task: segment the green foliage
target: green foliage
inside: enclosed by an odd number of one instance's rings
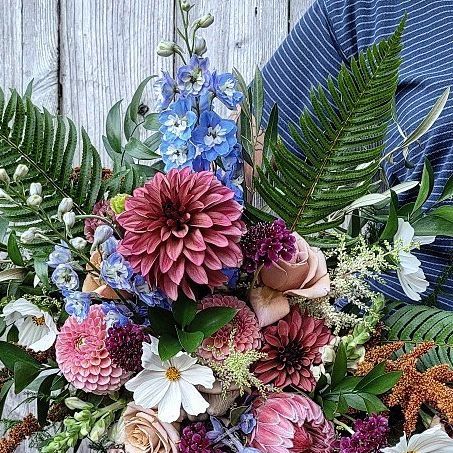
[[[351,408],[371,414],[388,410],[381,400],[377,396],[387,392],[393,387],[401,376],[401,372],[386,372],[384,363],[379,364],[372,369],[368,374],[362,377],[348,375],[347,370],[347,356],[344,344],[340,343],[332,370],[331,377],[331,384],[326,386],[325,377],[322,377],[316,388],[320,389],[317,398],[320,403],[327,418],[331,420],[337,416],[345,413]]]
[[[14,89],[7,101],[0,89],[0,167],[4,168],[9,175],[13,174],[15,169],[19,163],[27,165],[30,171],[22,181],[25,187],[30,182],[40,182],[44,189],[44,200],[41,206],[49,216],[56,214],[59,202],[64,197],[70,197],[74,199],[76,213],[91,212],[93,206],[102,194],[102,169],[99,155],[92,145],[85,131],[81,132],[81,164],[79,176],[72,179],[73,161],[78,141],[76,128],[73,122],[60,116],[53,116],[46,110],[40,111],[28,97],[21,97]],[[0,205],[0,214],[11,222],[16,230],[23,231],[31,225],[45,229],[37,219],[35,214],[25,207],[18,207],[3,198]]]
[[[404,18],[392,36],[370,47],[351,60],[349,69],[343,64],[336,81],[330,78],[327,82],[327,91],[321,86],[311,91],[312,115],[307,109],[300,118],[301,134],[295,126],[291,127],[292,135],[304,158],[293,155],[281,142],[274,146],[272,157],[264,157],[262,167],[258,169],[255,187],[270,208],[301,234],[317,233],[340,225],[344,217],[341,213],[333,218],[330,216],[369,192],[371,184],[379,168],[380,160],[397,84],[402,35],[405,20]]]
[[[231,321],[237,313],[235,309],[224,307],[212,307],[198,311],[196,302],[182,296],[173,305],[172,312],[158,307],[149,308],[149,318],[151,326],[155,334],[159,336],[159,355],[162,360],[168,360],[182,350],[189,352],[195,352],[205,338],[209,337]]]
[[[388,307],[396,310],[385,320],[385,324],[389,327],[388,336],[389,340],[399,340],[407,342],[405,349],[406,351],[412,349],[414,344],[426,341],[433,341],[436,345],[433,349],[424,355],[418,362],[423,369],[444,363],[449,365],[453,370],[453,312],[443,310],[423,305],[407,305],[398,303]]]

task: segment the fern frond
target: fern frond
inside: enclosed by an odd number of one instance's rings
[[[256,189],[270,208],[301,234],[316,233],[340,225],[344,218],[340,215],[330,217],[367,192],[378,170],[381,153],[384,147],[383,142],[387,132],[387,124],[391,117],[392,104],[396,91],[400,61],[401,40],[405,19],[403,19],[393,35],[362,52],[351,60],[349,68],[342,66],[336,81],[330,78],[327,82],[327,90],[320,86],[311,92],[312,113],[306,110],[300,118],[299,131],[294,125],[290,126],[293,138],[304,158],[293,155],[281,142],[274,145],[271,158],[264,158],[261,168],[257,168]]]
[[[19,162],[29,166],[29,172],[22,182],[25,188],[32,182],[40,182],[43,187],[44,200],[41,206],[50,217],[56,214],[58,205],[62,198],[71,197],[74,201],[74,210],[79,214],[91,213],[94,204],[101,198],[103,190],[101,161],[99,155],[92,145],[86,133],[82,130],[82,144],[81,148],[82,162],[79,178],[72,178],[73,160],[78,141],[76,129],[73,122],[60,116],[53,116],[46,110],[40,111],[28,97],[21,97],[14,89],[8,101],[4,101],[4,93],[0,89],[0,167],[5,169],[11,176]],[[25,208],[21,208],[3,199],[0,204],[0,215],[11,222],[15,230],[22,231],[33,225],[45,229],[35,215]]]

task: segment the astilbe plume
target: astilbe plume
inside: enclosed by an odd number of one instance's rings
[[[207,436],[208,431],[206,425],[200,421],[189,425],[182,429],[179,447],[180,453],[222,453],[222,450],[213,446]]]
[[[151,286],[159,288],[172,300],[177,300],[179,288],[190,298],[196,299],[192,288],[196,285],[206,285],[213,289],[227,282],[227,278],[221,269],[238,267],[242,261],[242,253],[238,244],[245,228],[241,220],[242,208],[234,199],[234,192],[221,184],[211,171],[192,172],[188,167],[182,170],[173,169],[166,175],[159,173],[142,187],[135,190],[133,196],[127,199],[124,212],[117,217],[117,221],[125,230],[124,238],[117,249],[131,264],[134,270],[147,278]]]
[[[289,262],[296,251],[295,246],[296,238],[286,226],[285,221],[278,219],[271,223],[260,222],[252,226],[244,236],[241,242],[244,256],[243,268],[250,273],[254,272],[262,265],[267,266],[282,259]]]
[[[356,420],[354,424],[354,434],[350,437],[343,437],[340,442],[340,453],[376,453],[380,452],[382,448],[386,446],[389,433],[388,419],[386,417],[379,415],[373,415],[362,420]]]

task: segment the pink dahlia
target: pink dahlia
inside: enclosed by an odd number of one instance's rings
[[[215,295],[205,297],[200,304],[200,309],[205,309],[211,307],[228,307],[237,309],[238,311],[233,320],[210,337],[204,340],[197,353],[205,359],[210,359],[218,361],[222,361],[229,355],[230,351],[229,345],[232,339],[236,351],[242,352],[254,349],[259,349],[261,345],[261,334],[257,319],[254,313],[244,302],[233,296],[214,294]]]
[[[100,200],[94,205],[92,214],[97,216],[104,217],[110,220],[115,220],[115,214],[110,205],[110,201],[106,200]],[[93,242],[95,232],[97,227],[105,224],[102,220],[94,218],[86,218],[84,224],[84,233],[86,238],[89,242]]]
[[[131,264],[135,272],[140,273],[147,278],[151,286],[158,287],[171,299],[177,300],[179,287],[188,297],[195,299],[192,287],[199,284],[217,287],[228,281],[222,269],[228,267],[238,267],[242,259],[242,253],[238,244],[244,229],[244,224],[240,219],[242,212],[241,206],[233,200],[234,192],[222,185],[212,173],[207,171],[193,172],[188,168],[181,170],[173,169],[166,175],[159,173],[142,187],[135,190],[133,196],[127,199],[124,212],[116,219],[125,230],[125,235],[119,246],[118,250]]]
[[[331,341],[332,335],[322,319],[317,319],[307,315],[302,315],[297,307],[293,307],[288,315],[283,318],[275,325],[269,326],[262,330],[263,338],[263,344],[262,351],[268,355],[261,359],[254,371],[258,378],[266,384],[271,383],[280,388],[292,385],[308,392],[314,390],[316,382],[311,370],[311,365],[320,365],[322,361],[320,349]]]
[[[117,390],[129,379],[129,374],[121,368],[113,364],[112,359],[106,347],[107,329],[103,309],[98,305],[92,305],[89,310],[88,317],[80,324],[74,316],[68,318],[61,329],[56,342],[56,360],[65,378],[75,387],[91,393],[104,394]]]
[[[314,401],[302,395],[286,393],[271,394],[266,400],[259,399],[254,402],[253,413],[256,419],[256,426],[251,435],[251,446],[257,449],[262,453],[303,453],[325,453],[332,452],[335,436],[332,424],[325,419],[321,409]]]

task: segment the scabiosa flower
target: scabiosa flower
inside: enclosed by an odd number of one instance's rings
[[[204,340],[198,351],[198,355],[206,359],[218,361],[222,361],[229,355],[230,351],[231,340],[233,341],[234,351],[243,352],[260,348],[261,344],[261,335],[257,320],[252,310],[244,302],[233,296],[214,294],[214,295],[205,297],[200,304],[200,309],[205,309],[211,307],[228,307],[237,309],[238,311],[233,320],[210,337]]]
[[[232,110],[236,109],[238,105],[242,102],[243,97],[243,93],[237,90],[236,87],[237,82],[234,76],[230,73],[218,74],[215,71],[212,75],[212,88],[217,98],[227,107]]]
[[[388,419],[380,415],[373,415],[362,420],[356,420],[354,424],[354,429],[355,433],[350,437],[343,437],[340,442],[340,453],[377,453],[381,451],[381,448],[386,446],[389,433]]]
[[[196,422],[187,426],[182,430],[179,447],[181,453],[221,453],[222,450],[211,445],[211,443],[207,436],[208,431],[205,424],[201,422]]]
[[[295,246],[296,238],[286,226],[285,221],[278,219],[270,223],[260,222],[252,226],[248,231],[241,242],[244,255],[244,262],[243,266],[246,271],[252,273],[256,271],[261,265],[268,267],[281,259],[288,261],[292,258],[296,250]]]
[[[109,220],[115,220],[115,214],[111,207],[109,200],[100,200],[94,205],[92,214],[97,216],[104,217]],[[84,233],[86,238],[89,242],[93,242],[95,232],[98,226],[106,224],[102,220],[94,218],[86,218],[84,224]]]
[[[88,314],[91,301],[91,297],[90,293],[83,292],[79,291],[75,291],[63,290],[63,294],[65,302],[65,311],[70,315],[74,316],[78,322],[82,322],[86,318]]]
[[[190,59],[188,64],[180,67],[177,74],[178,86],[183,96],[191,95],[196,96],[202,95],[206,91],[210,83],[209,62],[209,58],[201,58],[195,55],[190,58]]]
[[[179,287],[190,298],[195,299],[192,287],[196,284],[207,285],[212,288],[220,286],[228,280],[222,270],[226,267],[237,267],[243,257],[238,243],[245,226],[241,220],[242,208],[233,198],[233,192],[222,185],[211,172],[203,172],[193,173],[189,168],[181,170],[172,170],[166,175],[159,173],[143,187],[135,190],[134,195],[126,201],[126,211],[118,217],[118,221],[125,230],[124,238],[117,249],[130,263],[134,271],[144,276],[152,287],[157,287],[173,300],[177,300]]]
[[[127,381],[129,374],[120,367],[114,365],[105,344],[107,335],[107,328],[104,314],[100,306],[94,304],[90,309],[87,317],[83,322],[79,323],[74,316],[68,318],[61,329],[56,342],[56,360],[65,378],[75,387],[82,390],[98,394],[107,394],[118,389]]]
[[[309,392],[314,389],[316,382],[310,367],[321,364],[322,360],[320,349],[331,341],[332,335],[322,319],[317,319],[307,315],[302,315],[297,307],[293,307],[288,315],[279,321],[277,325],[272,325],[263,329],[263,345],[261,352],[266,353],[267,357],[262,358],[255,369],[255,374],[265,384],[272,384],[281,388],[291,385]]]
[[[190,141],[185,141],[178,139],[171,141],[163,141],[160,146],[159,151],[162,157],[162,159],[165,165],[164,171],[167,172],[174,168],[180,169],[186,167],[191,166],[194,158],[196,157],[196,150]]]
[[[79,279],[77,274],[72,267],[68,264],[59,264],[55,269],[52,274],[51,278],[52,282],[56,285],[58,289],[63,290],[72,290],[76,289],[79,285]]]
[[[143,350],[143,342],[149,341],[143,331],[142,327],[132,323],[129,323],[123,326],[114,326],[108,329],[108,336],[106,340],[106,347],[111,357],[114,364],[126,371],[137,372],[142,370],[141,361]]]
[[[159,123],[161,124],[160,131],[163,135],[164,141],[170,142],[176,139],[179,139],[186,142],[191,136],[192,130],[195,125],[197,120],[197,116],[192,110],[192,104],[190,100],[182,98],[170,105],[168,109],[159,114]]]
[[[108,257],[107,259],[102,261],[100,272],[102,280],[110,287],[114,289],[126,290],[130,290],[130,278],[132,277],[133,273],[131,266],[120,253],[115,252]]]

